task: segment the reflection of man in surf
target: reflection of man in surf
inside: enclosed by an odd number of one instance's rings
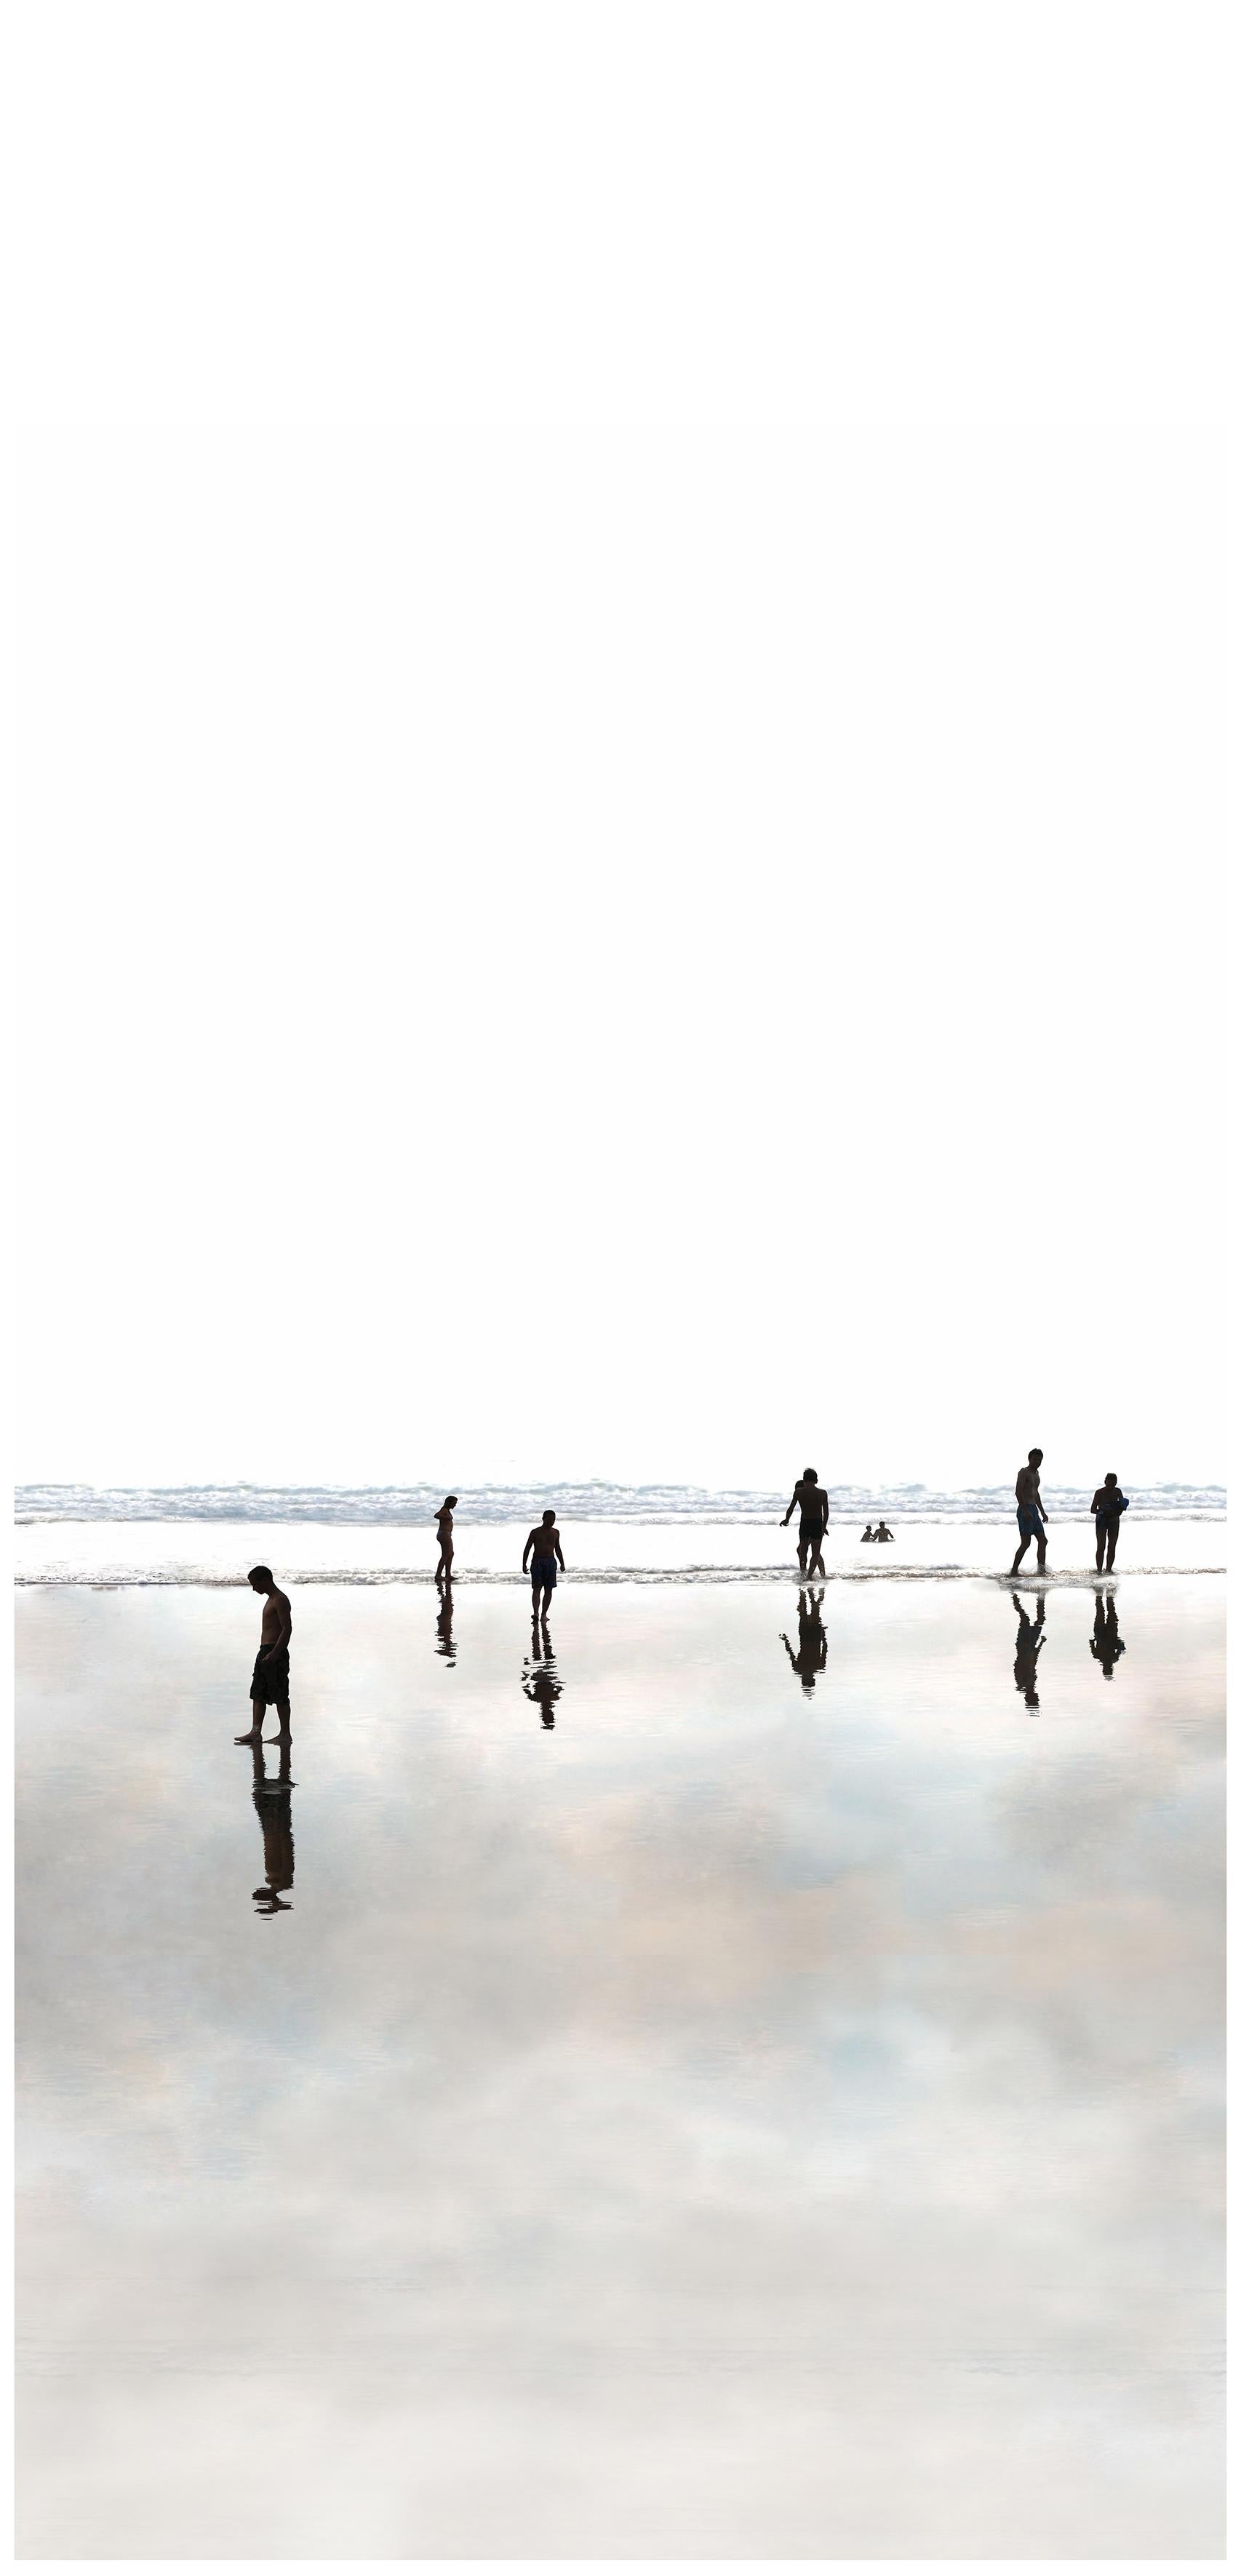
[[[524,1664],[522,1685],[524,1694],[539,1707],[543,1728],[549,1730],[555,1726],[555,1704],[561,1694],[562,1687],[544,1625],[542,1654],[529,1657]],[[536,1632],[532,1629],[532,1646]]]
[[[454,1551],[454,1525],[453,1514],[458,1498],[450,1494],[435,1516],[440,1546],[440,1554],[435,1577],[436,1582],[451,1580]]]
[[[1037,1691],[1037,1659],[1045,1640],[1043,1635],[1046,1607],[1044,1596],[1039,1596],[1034,1622],[1030,1620],[1016,1593],[1011,1596],[1019,1621],[1014,1664],[1014,1680],[1016,1688],[1021,1692],[1029,1709],[1037,1713],[1039,1706]]]
[[[537,1618],[540,1611],[540,1595],[542,1615],[545,1621],[550,1601],[550,1595],[557,1582],[557,1567],[566,1571],[554,1511],[545,1509],[539,1526],[531,1530],[526,1540],[522,1561],[522,1571],[530,1570],[532,1586],[532,1611]]]
[[[253,1800],[259,1818],[263,1841],[265,1884],[253,1890],[253,1900],[266,1917],[282,1910],[293,1910],[284,1898],[292,1888],[294,1876],[294,1854],[291,1821],[291,1736],[285,1732],[280,1739],[279,1771],[277,1780],[267,1778],[263,1743],[259,1737],[250,1737],[253,1756]]]
[[[1109,1592],[1105,1595],[1096,1593],[1093,1628],[1090,1644],[1090,1651],[1100,1665],[1104,1678],[1111,1679],[1117,1658],[1126,1651],[1125,1643],[1119,1636],[1117,1607],[1114,1593]]]
[[[822,1545],[829,1520],[829,1502],[826,1492],[819,1486],[816,1471],[808,1467],[795,1485],[789,1506],[780,1525],[787,1527],[795,1508],[799,1511],[798,1560],[803,1574],[825,1574],[822,1556]]]
[[[795,1655],[786,1633],[779,1632],[794,1670],[799,1676],[804,1694],[808,1697],[813,1693],[817,1675],[825,1669],[828,1651],[828,1642],[821,1615],[822,1591],[813,1594],[804,1588],[799,1591],[798,1608],[799,1646]]]
[[[1015,1489],[1019,1538],[1019,1545],[1009,1573],[1016,1574],[1032,1538],[1036,1541],[1038,1571],[1044,1570],[1046,1563],[1046,1515],[1041,1504],[1039,1472],[1043,1457],[1041,1449],[1032,1449],[1028,1454],[1028,1462],[1018,1473]]]

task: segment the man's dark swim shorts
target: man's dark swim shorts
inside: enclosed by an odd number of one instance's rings
[[[289,1701],[289,1657],[287,1648],[267,1655],[260,1653],[255,1662],[250,1693],[251,1700],[267,1706]]]
[[[557,1581],[557,1564],[554,1557],[542,1557],[536,1556],[531,1560],[530,1571],[533,1588],[555,1588]]]

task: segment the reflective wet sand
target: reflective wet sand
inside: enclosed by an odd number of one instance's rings
[[[303,1585],[294,1595],[292,1756],[239,1748],[258,1613],[245,1592],[44,1590],[20,1598],[22,2392],[19,2550],[29,2556],[1215,2556],[1222,2546],[1218,2369],[1222,1582],[1174,1575],[1040,1598],[982,1583],[648,1587],[565,1585],[544,1647],[513,1591],[460,1587],[448,1617],[432,1592]]]

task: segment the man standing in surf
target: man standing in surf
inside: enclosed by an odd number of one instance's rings
[[[1047,1516],[1041,1504],[1039,1489],[1039,1473],[1044,1453],[1035,1447],[1028,1454],[1027,1464],[1018,1472],[1015,1489],[1019,1545],[1009,1574],[1016,1575],[1031,1539],[1037,1541],[1037,1571],[1044,1572],[1046,1564],[1046,1532]]]
[[[822,1546],[829,1519],[829,1501],[825,1490],[819,1486],[816,1471],[808,1467],[796,1484],[781,1526],[786,1528],[795,1508],[799,1509],[798,1561],[803,1574],[825,1574],[822,1556]]]
[[[267,1707],[276,1705],[281,1738],[290,1733],[289,1670],[289,1645],[291,1633],[291,1606],[287,1594],[276,1586],[271,1570],[264,1565],[252,1568],[247,1579],[250,1587],[264,1598],[260,1648],[255,1662],[251,1684],[252,1728],[234,1741],[245,1744],[261,1738]]]

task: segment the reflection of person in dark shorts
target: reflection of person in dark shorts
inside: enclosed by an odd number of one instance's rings
[[[1104,1571],[1104,1559],[1106,1547],[1106,1569],[1109,1573],[1114,1565],[1121,1516],[1129,1507],[1127,1498],[1119,1490],[1116,1474],[1112,1472],[1105,1477],[1103,1485],[1094,1493],[1091,1507],[1095,1518],[1096,1542],[1096,1571]]]
[[[1043,1457],[1042,1451],[1036,1448],[1029,1451],[1027,1464],[1018,1472],[1015,1489],[1019,1543],[1010,1571],[1016,1574],[1032,1539],[1036,1542],[1038,1571],[1044,1570],[1046,1563],[1046,1515],[1041,1504],[1039,1472]]]
[[[267,1707],[274,1705],[278,1711],[280,1736],[287,1735],[290,1725],[289,1678],[289,1644],[291,1633],[291,1606],[287,1595],[276,1586],[270,1568],[256,1565],[247,1578],[252,1589],[264,1597],[261,1642],[251,1681],[252,1728],[235,1740],[241,1744],[261,1736]]]
[[[798,1560],[803,1574],[825,1574],[822,1556],[822,1545],[829,1521],[829,1501],[826,1492],[819,1486],[816,1471],[808,1467],[795,1485],[789,1506],[780,1525],[787,1527],[795,1508],[799,1511]]]
[[[291,1907],[284,1901],[294,1882],[294,1852],[291,1821],[291,1736],[286,1733],[280,1737],[279,1773],[274,1781],[267,1777],[262,1740],[251,1737],[254,1767],[253,1796],[262,1831],[265,1884],[253,1890],[253,1900],[266,1917]]]
[[[525,1544],[522,1561],[523,1574],[529,1568],[532,1585],[532,1608],[534,1616],[546,1619],[551,1593],[557,1582],[557,1569],[566,1570],[553,1510],[544,1510],[540,1525],[530,1531]]]
[[[803,1586],[798,1595],[798,1649],[795,1654],[787,1634],[779,1632],[794,1671],[800,1678],[803,1693],[808,1697],[813,1694],[817,1677],[827,1666],[828,1642],[821,1615],[823,1591],[813,1592]]]

